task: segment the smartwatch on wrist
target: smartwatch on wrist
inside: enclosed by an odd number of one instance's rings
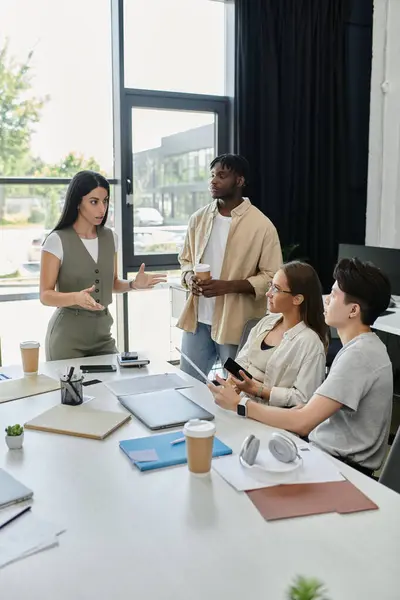
[[[136,288],[133,287],[135,283],[135,279],[131,279],[133,280],[129,280],[129,288],[133,290],[134,289]]]
[[[249,397],[245,396],[243,397],[242,397],[238,405],[237,406],[237,414],[242,417],[247,417],[247,404],[249,400]]]

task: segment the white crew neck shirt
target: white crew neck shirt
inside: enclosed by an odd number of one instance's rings
[[[220,279],[228,236],[232,220],[232,217],[226,217],[217,212],[213,222],[212,230],[202,258],[202,263],[211,265],[211,275],[213,279]],[[203,323],[211,326],[215,307],[216,298],[206,298],[200,295],[198,307],[198,322]]]

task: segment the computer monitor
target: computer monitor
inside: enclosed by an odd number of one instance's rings
[[[356,257],[363,261],[367,261],[371,262],[382,270],[388,277],[390,281],[392,295],[400,296],[400,250],[397,249],[369,246],[346,244],[339,244],[338,260],[345,258],[352,258]]]

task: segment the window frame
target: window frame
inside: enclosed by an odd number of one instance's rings
[[[134,222],[134,209],[132,195],[128,193],[131,189],[134,178],[133,170],[132,125],[132,109],[136,108],[211,113],[215,115],[216,134],[215,139],[216,153],[229,152],[229,100],[225,97],[190,94],[175,92],[164,92],[144,90],[126,89],[124,93],[124,99],[121,123],[123,129],[126,133],[124,137],[125,145],[122,154],[124,158],[122,169],[123,174],[122,181],[123,196],[126,200],[122,204],[122,237],[125,272],[134,271],[144,262],[149,269],[161,269],[170,270],[179,268],[178,254],[163,254],[135,255],[133,238]]]

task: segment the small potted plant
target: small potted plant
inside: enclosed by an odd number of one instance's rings
[[[328,600],[325,587],[320,581],[314,578],[309,578],[298,576],[290,587],[287,596],[288,600]]]
[[[5,440],[7,445],[9,449],[21,449],[23,444],[24,436],[24,431],[23,427],[18,424],[8,426],[5,430],[6,434]]]

